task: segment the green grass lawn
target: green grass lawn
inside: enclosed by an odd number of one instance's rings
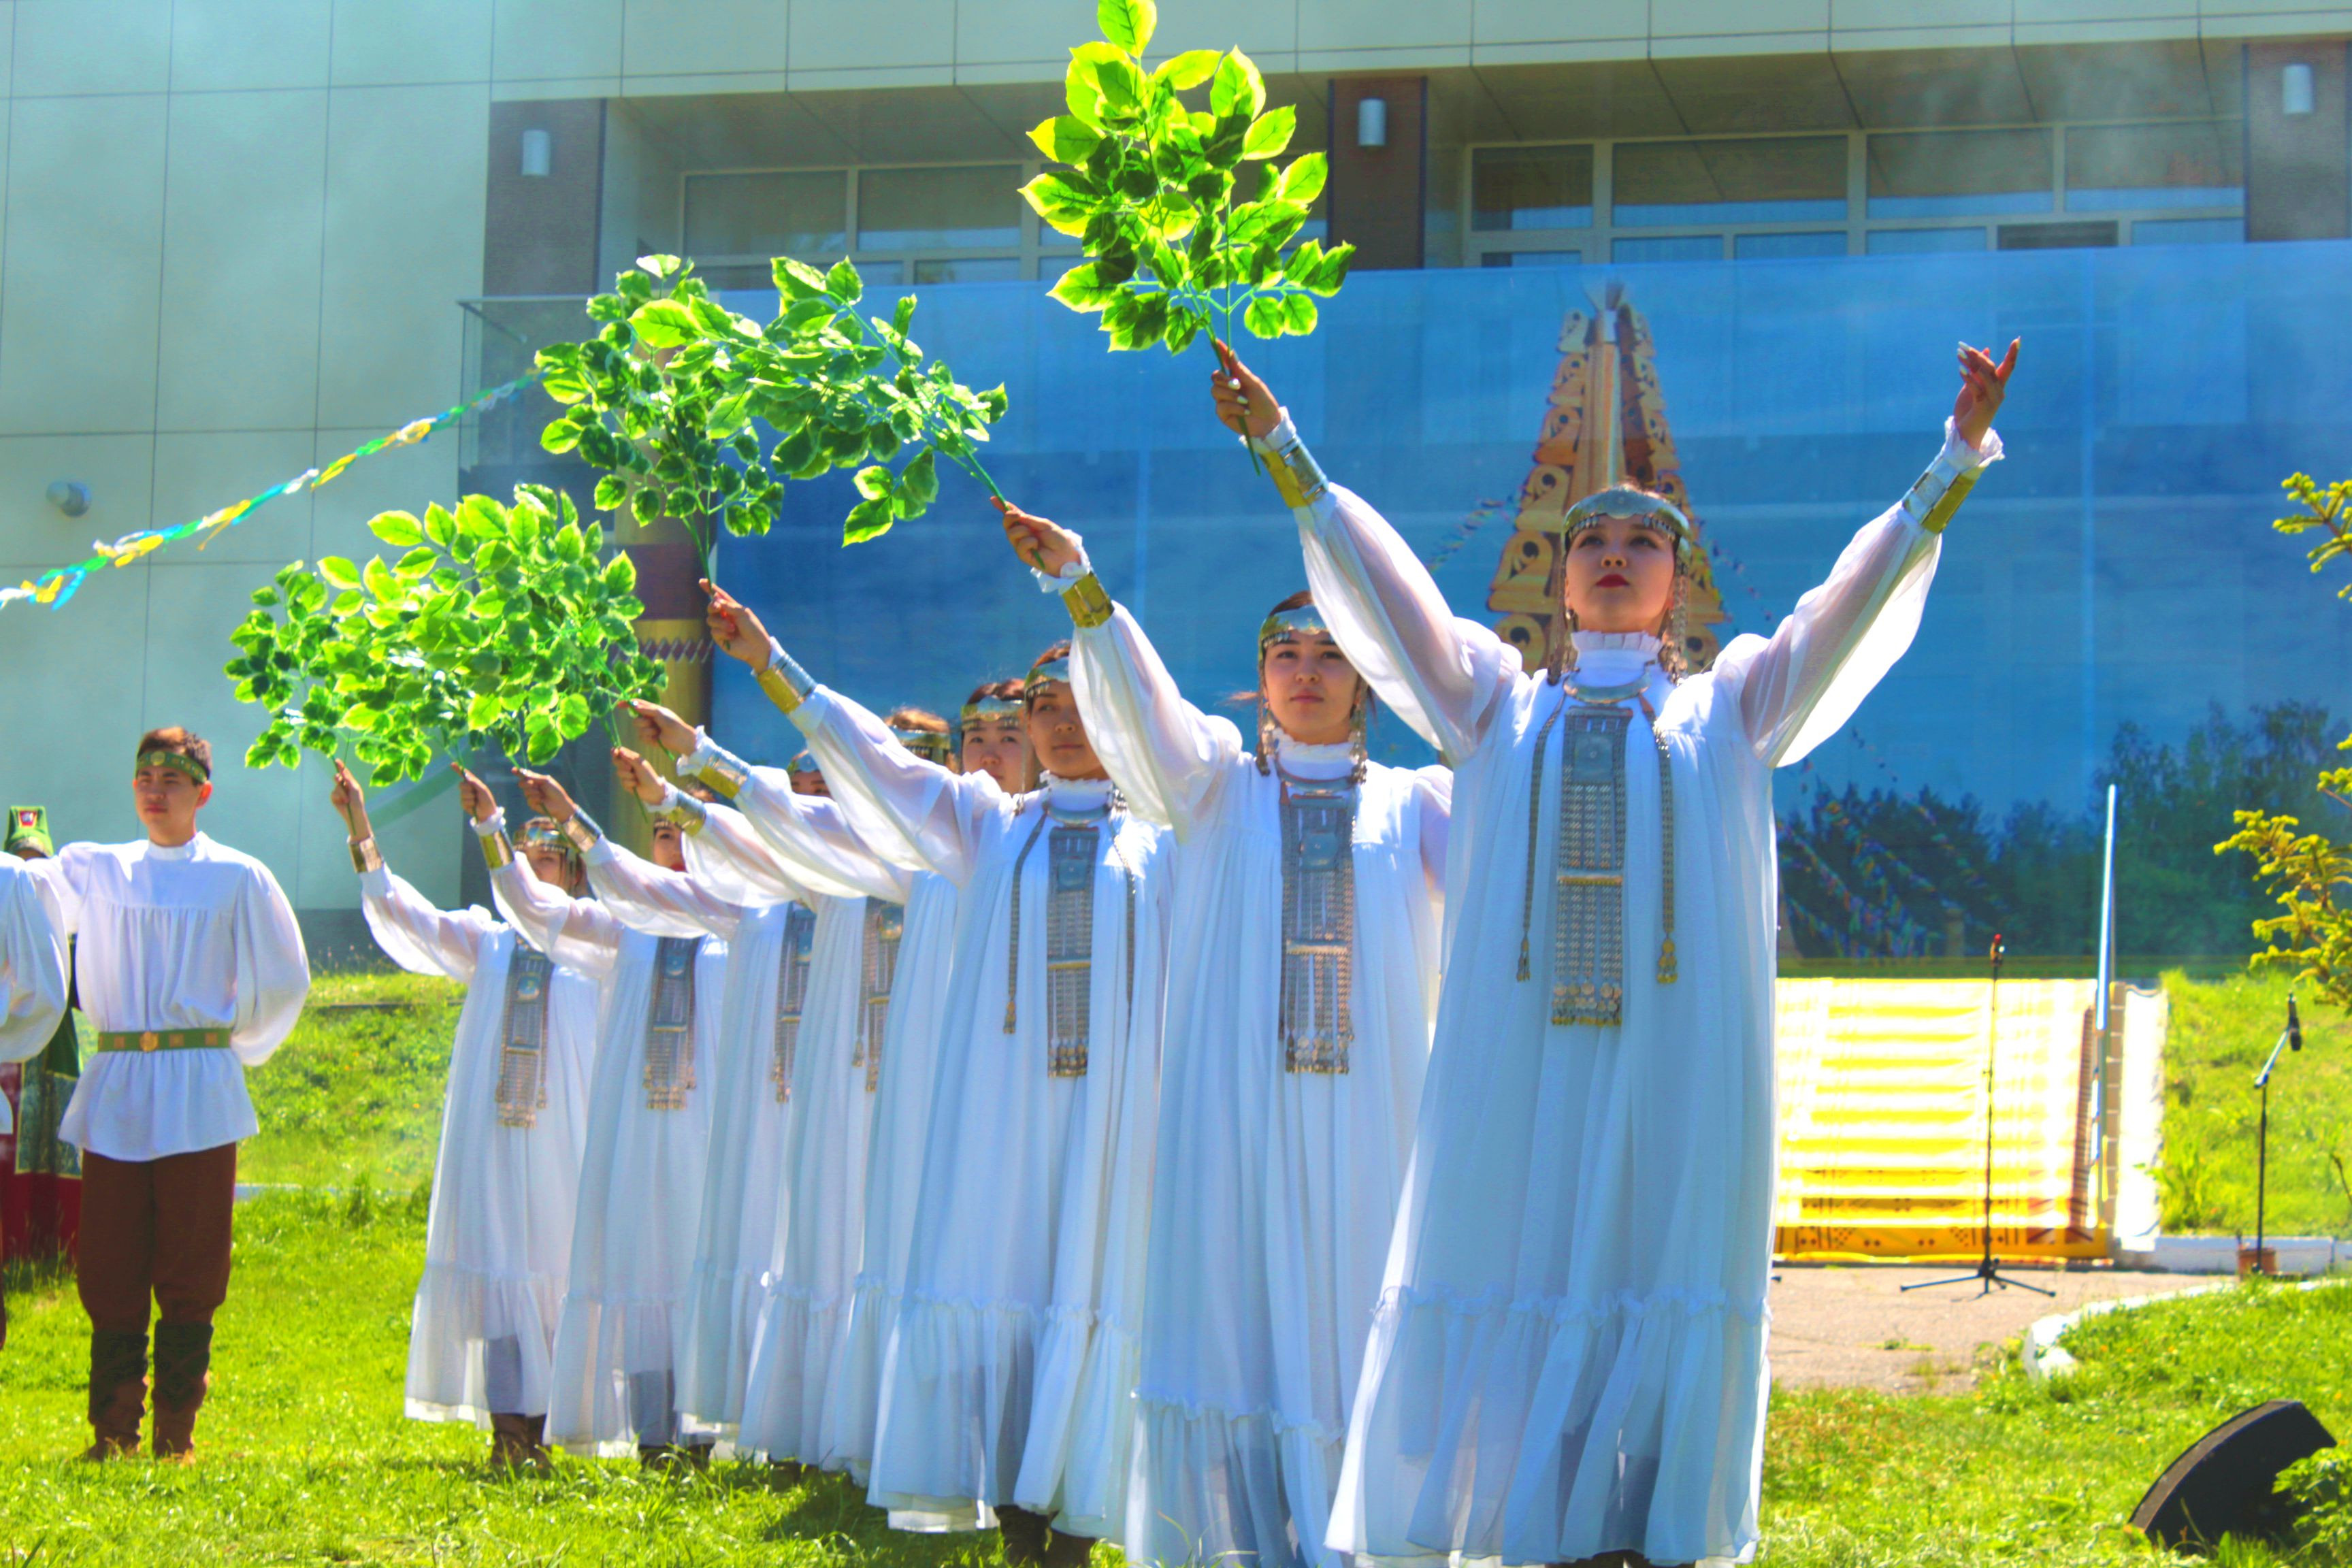
[[[79,1464],[87,1331],[68,1279],[55,1270],[11,1272],[12,1342],[0,1358],[0,1567],[78,1563],[728,1564],[813,1563],[994,1565],[996,1538],[896,1535],[837,1478],[786,1487],[748,1464],[673,1479],[621,1462],[562,1459],[551,1478],[509,1478],[483,1464],[486,1439],[469,1428],[407,1422],[400,1414],[410,1297],[421,1262],[425,1194],[457,988],[402,976],[323,979],[298,1036],[251,1082],[264,1128],[244,1155],[246,1179],[340,1190],[269,1194],[239,1209],[236,1278],[218,1327],[217,1391],[204,1417],[194,1468]],[[2352,1436],[2352,1288],[2311,1292],[2260,1288],[2095,1320],[2068,1341],[2084,1371],[2052,1392],[2030,1384],[2009,1356],[1992,1356],[1978,1386],[1948,1396],[1829,1391],[1776,1394],[1767,1443],[1763,1521],[1769,1561],[1825,1568],[2155,1562],[2122,1524],[2147,1482],[2199,1434],[2264,1397],[2301,1397],[2333,1428]],[[2242,1195],[2231,1139],[2251,1128],[2247,1079],[2268,1044],[2278,988],[2264,981],[2176,988],[2172,1063],[2175,1138],[2203,1139],[2202,1201],[2228,1225]],[[2341,1230],[2345,1205],[2327,1152],[2352,1031],[2331,1022],[2282,1079],[2273,1111],[2280,1228]],[[2352,1563],[2315,1550],[2284,1560],[2250,1548],[2225,1562]]]

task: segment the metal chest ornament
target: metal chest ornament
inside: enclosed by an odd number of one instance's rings
[[[1554,669],[1552,679],[1564,688],[1561,700],[1546,718],[1535,739],[1528,811],[1528,853],[1517,979],[1531,978],[1529,936],[1535,896],[1542,795],[1551,731],[1560,727],[1562,758],[1554,861],[1551,1023],[1619,1026],[1623,1022],[1627,815],[1626,751],[1633,705],[1641,707],[1656,752],[1660,796],[1662,933],[1654,978],[1660,984],[1675,984],[1678,974],[1675,934],[1675,810],[1671,750],[1646,694],[1644,677],[1613,686],[1579,681],[1573,669]],[[1664,499],[1622,485],[1585,499],[1567,513],[1560,557],[1578,535],[1611,518],[1627,520],[1666,539],[1676,559],[1675,607],[1668,614],[1668,637],[1678,635],[1691,531],[1680,510]]]
[[[695,967],[701,940],[697,938],[659,938],[655,961],[655,982],[646,1030],[643,1084],[649,1110],[684,1110],[694,1087]]]
[[[770,1078],[777,1103],[789,1103],[794,1069],[798,1033],[804,1010],[813,951],[815,914],[808,908],[796,902],[788,908],[780,952],[775,1021]]]
[[[890,999],[904,928],[904,906],[870,898],[866,900],[863,934],[861,971],[861,1001],[852,1067],[864,1068],[867,1092],[877,1090]]]
[[[495,1094],[499,1122],[503,1126],[529,1130],[546,1103],[545,1069],[546,1021],[553,964],[546,956],[518,940],[509,959],[500,1032],[501,1045]]]

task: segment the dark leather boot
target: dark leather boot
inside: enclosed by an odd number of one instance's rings
[[[93,1461],[137,1454],[147,1393],[147,1334],[143,1330],[132,1331],[92,1330],[88,1414],[95,1439],[83,1457]]]
[[[1067,1533],[1055,1528],[1051,1532],[1043,1554],[1044,1568],[1087,1568],[1094,1539]]]
[[[492,1440],[489,1458],[493,1466],[508,1468],[529,1468],[534,1464],[538,1447],[536,1422],[520,1414],[494,1414],[491,1417]]]
[[[152,1452],[158,1459],[186,1460],[194,1456],[193,1432],[209,1385],[210,1348],[214,1333],[213,1325],[159,1322],[154,1329],[153,1422]]]
[[[1028,1568],[1044,1563],[1046,1552],[1048,1521],[1045,1516],[1016,1506],[1000,1506],[996,1510],[1005,1561],[1016,1568]]]

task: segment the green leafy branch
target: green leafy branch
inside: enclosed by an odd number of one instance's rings
[[[1065,83],[1068,112],[1038,124],[1030,138],[1061,170],[1039,174],[1022,188],[1032,207],[1056,231],[1082,237],[1088,260],[1066,271],[1050,293],[1074,310],[1100,313],[1114,350],[1162,344],[1177,353],[1212,327],[1230,342],[1234,313],[1259,338],[1312,332],[1318,318],[1315,299],[1338,293],[1353,254],[1352,245],[1292,244],[1326,183],[1328,161],[1319,152],[1303,154],[1277,171],[1274,162],[1293,140],[1297,110],[1289,105],[1266,111],[1262,74],[1242,51],[1188,50],[1147,71],[1142,59],[1157,21],[1153,0],[1097,0],[1102,40],[1074,47]],[[1206,108],[1188,107],[1181,94],[1207,86]]]
[[[247,766],[296,765],[303,748],[330,756],[346,743],[379,782],[422,776],[436,751],[456,758],[489,745],[540,764],[629,698],[656,698],[663,685],[660,666],[639,650],[631,624],[643,613],[627,555],[605,557],[603,528],[580,521],[568,497],[541,486],[518,486],[511,508],[485,496],[467,496],[454,511],[433,505],[421,521],[406,511],[385,511],[369,524],[377,538],[404,553],[358,565],[340,556],[289,563],[252,597],[257,606],[231,637],[240,653],[226,668],[239,700],[263,705],[271,719],[246,755]]]
[[[2216,853],[2244,852],[2256,858],[2255,880],[2275,898],[2284,913],[2253,922],[2253,934],[2266,945],[2251,961],[2257,967],[2291,970],[2335,1005],[2352,1010],[2352,848],[2320,832],[2303,832],[2295,816],[2242,809],[2234,814],[2238,831],[2215,847]],[[2304,510],[2273,522],[2274,531],[2291,537],[2318,528],[2324,537],[2306,552],[2315,574],[2336,562],[2352,563],[2352,479],[2322,485],[2299,472],[2283,482],[2283,487]],[[2342,805],[2352,806],[2352,767],[2321,770],[2315,780],[2316,792]],[[2336,589],[2337,597],[2352,601],[2352,580]],[[2338,749],[2352,752],[2352,735]]]
[[[589,315],[604,325],[594,339],[541,351],[546,391],[569,409],[546,427],[541,443],[550,452],[575,451],[599,470],[595,506],[648,524],[667,516],[686,527],[708,576],[719,526],[738,536],[763,536],[779,512],[786,482],[855,466],[858,499],[845,521],[844,543],[861,542],[923,512],[938,495],[937,458],[955,462],[996,493],[976,453],[1007,405],[1003,388],[975,394],[908,336],[917,300],[901,297],[888,318],[858,314],[863,283],[846,258],[824,272],[784,258],[772,263],[782,310],[767,326],[724,310],[678,258],[651,255],[589,304]]]

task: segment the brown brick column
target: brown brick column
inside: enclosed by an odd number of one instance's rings
[[[1329,84],[1328,216],[1331,239],[1357,245],[1354,268],[1373,269],[1418,268],[1423,266],[1424,214],[1427,188],[1427,79],[1423,76],[1334,79]],[[1358,145],[1359,104],[1374,97],[1386,103],[1386,145],[1370,149]]]

